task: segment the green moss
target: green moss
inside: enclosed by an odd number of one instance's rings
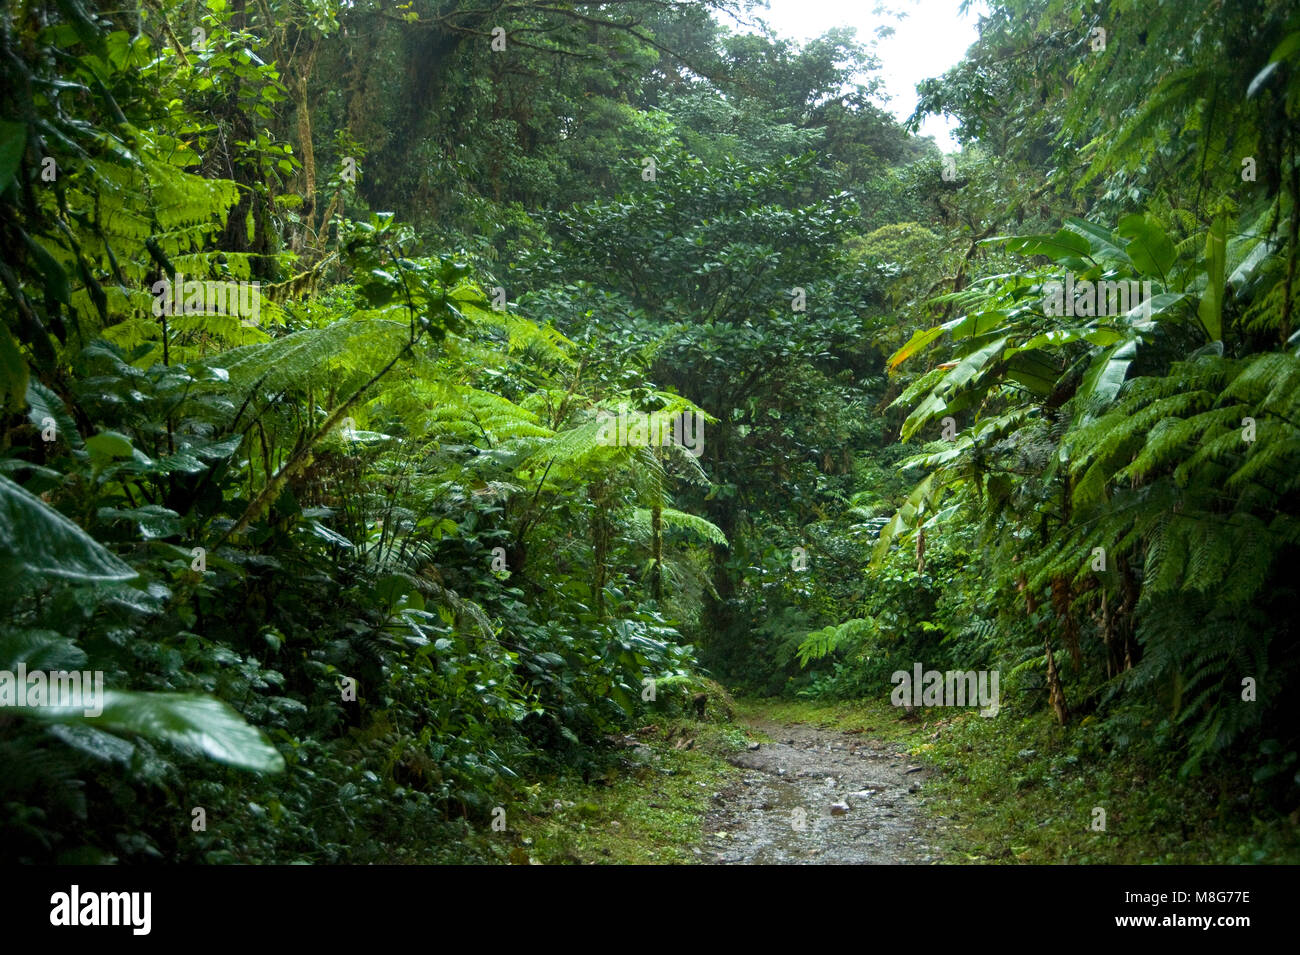
[[[1179,779],[1169,762],[1162,768],[1136,752],[1099,754],[1087,746],[1088,727],[1060,728],[1046,711],[1020,715],[1006,707],[992,720],[970,711],[907,717],[884,700],[830,703],[743,699],[737,702],[738,714],[745,719],[800,723],[872,734],[875,738],[905,744],[911,757],[940,770],[927,785],[924,804],[930,813],[944,817],[939,846],[950,860],[980,863],[1078,864],[1212,864],[1300,862],[1300,834],[1294,821],[1252,807],[1247,793],[1233,792],[1215,778]],[[1105,809],[1105,831],[1092,829],[1096,808]]]
[[[714,708],[711,696],[709,722],[673,716],[638,730],[639,745],[612,759],[608,773],[598,778],[553,777],[531,785],[507,808],[508,830],[486,838],[499,861],[522,863],[692,864],[703,860],[697,853],[712,795],[739,774],[724,758],[750,740],[767,738],[760,728],[747,732],[744,723],[805,724],[854,732],[904,746],[912,758],[939,771],[926,784],[923,805],[941,824],[934,828],[941,856],[948,861],[993,864],[1123,864],[1294,863],[1300,860],[1300,841],[1293,821],[1254,813],[1215,779],[1180,780],[1171,768],[1155,769],[1138,752],[1100,754],[1087,746],[1088,726],[1060,727],[1044,712],[1019,715],[1007,708],[991,720],[972,712],[924,711],[909,717],[884,700],[830,703],[744,698]],[[1106,831],[1092,829],[1095,807],[1106,810]]]
[[[703,821],[712,804],[711,796],[739,773],[723,757],[743,747],[747,739],[743,728],[730,721],[730,708],[711,692],[709,710],[714,715],[706,722],[677,717],[646,725],[635,734],[641,745],[630,747],[612,763],[606,775],[597,778],[551,777],[528,787],[507,810],[507,831],[494,834],[499,859],[516,863],[565,864],[688,864],[702,861],[694,851],[703,839]]]
[[[769,721],[781,723],[800,723],[850,732],[868,734],[875,738],[891,742],[908,743],[919,742],[924,737],[927,724],[922,721],[901,719],[899,710],[885,700],[866,700],[847,702],[820,702],[778,699],[741,698],[735,704],[738,716],[747,721]]]
[[[1251,806],[1248,794],[1228,792],[1213,778],[1180,779],[1171,768],[1163,769],[1138,753],[1080,755],[1079,727],[1061,728],[1044,712],[1017,718],[1005,711],[993,720],[966,713],[940,726],[937,738],[916,750],[944,771],[933,784],[929,800],[954,821],[949,831],[971,862],[1121,864],[1189,864],[1294,863],[1300,860],[1300,842],[1294,822]],[[1096,810],[1104,810],[1105,830],[1093,828],[1102,818]]]

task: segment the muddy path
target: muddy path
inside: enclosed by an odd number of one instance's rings
[[[729,759],[744,772],[737,781],[713,796],[713,807],[706,817],[703,862],[719,864],[887,864],[936,862],[939,854],[932,846],[933,832],[921,809],[927,772],[909,761],[902,750],[866,736],[802,725],[756,720],[749,725],[774,741],[754,744]]]

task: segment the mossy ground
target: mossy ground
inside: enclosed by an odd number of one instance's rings
[[[801,723],[847,731],[902,745],[912,758],[937,770],[925,787],[925,809],[936,818],[940,854],[945,862],[992,864],[1212,864],[1300,862],[1300,833],[1294,818],[1265,812],[1210,777],[1179,779],[1173,770],[1154,768],[1134,752],[1080,758],[1075,727],[1063,730],[1044,712],[1019,715],[1005,709],[993,720],[971,711],[923,711],[908,717],[884,699],[829,703],[767,699],[732,699],[710,688],[709,717],[701,722],[676,708],[628,736],[643,745],[613,750],[603,773],[544,777],[525,789],[507,809],[507,830],[474,840],[501,862],[555,864],[696,864],[712,796],[739,774],[724,757],[765,734],[748,723]],[[1105,831],[1094,830],[1095,808],[1105,809]]]
[[[1300,863],[1300,834],[1295,820],[1253,807],[1248,793],[1229,791],[1211,777],[1179,779],[1174,771],[1155,769],[1136,754],[1117,754],[1085,759],[1077,755],[1071,729],[1062,729],[1043,711],[1020,716],[1006,710],[990,720],[971,711],[907,717],[886,700],[827,703],[774,700],[737,700],[740,718],[804,723],[866,733],[905,745],[911,755],[941,771],[926,785],[926,808],[947,821],[942,848],[950,861],[978,863],[1078,864],[1167,864]],[[1105,809],[1106,831],[1093,830],[1096,808]]]
[[[745,747],[745,728],[732,720],[731,701],[715,683],[704,686],[709,698],[705,721],[689,718],[678,705],[666,708],[663,718],[648,722],[624,741],[636,740],[640,746],[626,746],[609,758],[606,772],[583,779],[577,774],[544,778],[525,789],[518,800],[507,808],[507,831],[493,834],[492,844],[500,859],[518,864],[688,864],[702,861],[694,851],[702,843],[704,818],[711,806],[711,796],[739,772],[725,760],[725,754]]]

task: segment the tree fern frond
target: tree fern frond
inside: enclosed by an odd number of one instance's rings
[[[726,546],[728,542],[726,537],[718,527],[707,520],[698,516],[670,508],[662,508],[660,514],[663,524],[667,527],[673,527],[689,531],[706,542]],[[644,539],[648,539],[651,526],[651,511],[647,508],[636,508],[632,513],[632,525],[644,534]]]

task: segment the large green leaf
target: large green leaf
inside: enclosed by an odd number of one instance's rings
[[[0,575],[8,576],[21,573],[60,578],[80,582],[128,581],[137,575],[133,569],[107,550],[73,522],[9,479],[0,476]]]
[[[632,696],[624,686],[618,684],[610,686],[609,695],[625,714],[631,715],[635,713],[636,704]]]
[[[48,706],[13,711],[60,723],[78,723],[113,732],[135,734],[167,742],[225,764],[260,772],[278,772],[284,769],[284,759],[266,737],[226,704],[212,697],[194,694],[105,691],[102,696],[102,714],[87,717],[84,706]]]
[[[1112,233],[1103,227],[1080,218],[1072,217],[1066,219],[1065,229],[1080,234],[1088,241],[1094,258],[1112,265],[1125,266],[1131,265],[1131,261],[1121,245],[1115,242]]]
[[[1173,306],[1180,302],[1186,297],[1184,293],[1174,292],[1163,292],[1154,295],[1145,302],[1134,306],[1121,317],[1134,329],[1145,330],[1153,324],[1156,317],[1168,312]],[[1147,318],[1148,311],[1151,317],[1149,322]]]
[[[1176,258],[1176,250],[1172,241],[1156,219],[1148,214],[1133,214],[1121,219],[1116,232],[1130,240],[1126,248],[1126,252],[1141,275],[1158,276],[1164,282]]]
[[[1084,327],[1056,329],[1037,334],[1020,345],[1007,349],[1005,353],[1007,359],[1019,353],[1048,348],[1060,348],[1073,342],[1081,340],[1103,346],[1112,344],[1121,337],[1119,332],[1109,328],[1082,326]]]
[[[1207,284],[1198,307],[1198,316],[1211,342],[1222,340],[1222,310],[1225,287],[1226,257],[1225,243],[1226,235],[1226,222],[1224,216],[1218,216],[1207,233],[1206,253]]]
[[[891,372],[913,355],[941,336],[947,328],[943,324],[927,329],[918,330],[909,341],[896,351],[888,360],[888,368]]]
[[[1112,346],[1101,353],[1088,370],[1079,391],[1079,397],[1086,402],[1090,397],[1098,405],[1108,404],[1118,393],[1127,375],[1128,369],[1137,354],[1137,340],[1127,339]]]
[[[1006,242],[1008,250],[1026,255],[1042,255],[1062,264],[1081,266],[1086,264],[1084,260],[1091,257],[1092,249],[1089,239],[1070,229],[1062,228],[1053,235],[1014,236]]]
[[[1293,32],[1285,37],[1273,52],[1268,63],[1255,75],[1248,87],[1246,95],[1248,99],[1254,96],[1277,70],[1281,62],[1290,57],[1300,50],[1300,32]]]
[[[901,432],[903,439],[908,439],[929,420],[942,411],[951,407],[956,394],[984,372],[990,364],[998,358],[1009,339],[1004,336],[988,342],[960,360],[941,380],[930,394],[909,416],[904,423]]]
[[[26,396],[28,408],[28,419],[33,427],[42,431],[47,427],[47,418],[55,422],[56,434],[59,439],[67,442],[76,449],[84,446],[84,442],[76,427],[75,423],[61,398],[56,393],[34,378],[29,378]]]
[[[130,459],[134,452],[130,441],[126,436],[114,431],[104,431],[86,439],[85,444],[93,459],[97,461],[109,461],[117,459]]]
[[[988,309],[964,315],[945,323],[941,327],[952,332],[953,341],[957,341],[968,338],[976,338],[1002,326],[1007,321],[1007,312],[1001,309]]]
[[[50,630],[19,630],[0,634],[0,670],[15,672],[21,662],[30,671],[50,671],[79,669],[85,666],[87,658],[85,652],[78,647],[72,639]]]
[[[1044,397],[1052,393],[1060,377],[1062,369],[1049,357],[1037,351],[1024,351],[1008,358],[1006,374],[1008,379],[1018,382],[1035,394]]]
[[[1272,244],[1266,239],[1256,239],[1249,247],[1249,251],[1243,255],[1227,280],[1241,295],[1240,288],[1253,281],[1262,264],[1266,262],[1272,250]]]
[[[920,524],[924,516],[932,510],[939,488],[936,484],[936,477],[940,472],[936,471],[928,475],[912,489],[908,497],[886,524],[882,527],[872,553],[871,564],[876,567],[885,559],[893,540],[907,533]]]

